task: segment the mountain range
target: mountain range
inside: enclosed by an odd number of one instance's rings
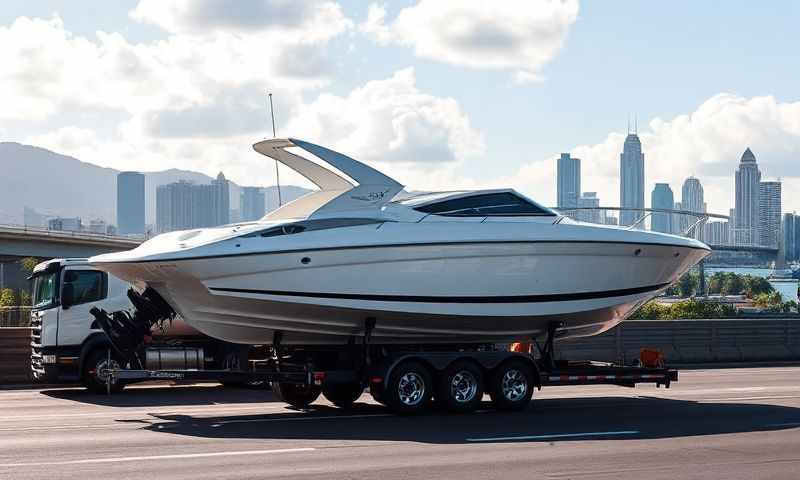
[[[80,217],[85,224],[92,219],[100,219],[116,225],[116,177],[119,171],[111,168],[102,167],[39,147],[12,142],[0,142],[0,224],[25,224],[25,211],[47,216]],[[146,223],[151,224],[155,222],[155,199],[158,186],[183,180],[199,184],[209,184],[212,178],[202,173],[186,170],[170,169],[156,172],[145,172]],[[287,201],[297,198],[310,191],[301,187],[287,185],[281,187],[282,198]],[[265,187],[267,211],[275,207],[277,195],[275,186]],[[238,205],[239,185],[230,181],[231,206]]]

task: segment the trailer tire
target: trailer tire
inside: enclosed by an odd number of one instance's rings
[[[359,383],[339,383],[341,384],[325,385],[322,389],[322,393],[328,401],[341,408],[350,408],[356,400],[358,400],[364,391],[364,387]]]
[[[490,395],[495,408],[502,411],[520,411],[528,407],[533,393],[534,383],[534,375],[531,366],[521,360],[510,360],[498,366],[494,372],[490,381]]]
[[[109,390],[107,385],[105,376],[101,376],[97,373],[102,369],[107,367],[110,346],[103,348],[97,348],[93,350],[88,354],[83,362],[83,368],[81,374],[81,380],[84,387],[88,390],[98,394],[106,394]],[[110,391],[113,393],[119,392],[126,386],[122,381],[116,380],[111,385]],[[111,354],[111,366],[118,368],[122,366],[122,361],[113,351]]]
[[[483,370],[473,362],[465,360],[457,360],[448,366],[442,373],[440,378],[436,397],[439,403],[448,411],[455,413],[467,413],[476,410],[480,405],[484,392]]]
[[[276,398],[296,408],[306,408],[318,398],[321,392],[321,387],[314,385],[306,385],[278,382],[271,382],[271,388]]]
[[[433,393],[433,385],[432,376],[428,367],[421,362],[410,360],[398,365],[392,370],[382,396],[387,406],[399,414],[408,415],[421,413],[426,408]]]

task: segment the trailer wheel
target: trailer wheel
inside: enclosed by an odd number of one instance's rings
[[[534,378],[532,368],[522,360],[512,360],[502,364],[497,368],[492,377],[490,388],[490,395],[493,403],[498,410],[511,411],[518,411],[527,408],[532,396],[534,385]]]
[[[280,400],[296,408],[306,408],[318,398],[321,392],[321,387],[314,385],[306,385],[278,382],[272,382],[271,385],[274,395]]]
[[[365,388],[359,383],[343,383],[339,384],[327,385],[323,386],[322,393],[328,401],[341,408],[349,408],[362,394]]]
[[[382,397],[386,404],[398,414],[417,414],[424,410],[432,396],[433,390],[432,376],[428,368],[422,363],[415,361],[406,361],[395,367],[390,376]]]
[[[448,411],[456,413],[464,413],[471,412],[477,409],[482,401],[484,390],[483,373],[481,369],[472,362],[462,360],[451,363],[442,373],[439,384],[436,397],[440,404],[445,407]]]
[[[83,363],[83,369],[81,373],[81,380],[85,388],[95,393],[104,394],[108,392],[107,380],[106,376],[99,373],[104,369],[109,368],[120,368],[122,362],[112,351],[111,356],[111,365],[108,364],[109,353],[107,349],[111,346],[107,348],[98,348],[90,352],[86,357]],[[123,382],[116,378],[111,384],[110,391],[113,393],[121,391],[125,386]]]

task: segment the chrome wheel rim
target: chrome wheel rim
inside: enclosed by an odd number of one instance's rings
[[[425,385],[424,381],[420,375],[414,372],[406,372],[400,379],[398,383],[398,393],[399,399],[404,405],[411,406],[418,405],[423,399],[425,392]]]
[[[120,364],[116,360],[112,359],[109,365],[108,359],[104,359],[97,363],[95,371],[95,376],[99,383],[107,383],[108,379],[108,375],[102,372],[109,369],[120,369]],[[114,384],[118,381],[113,377],[111,383]]]
[[[516,369],[506,371],[503,377],[501,386],[503,395],[507,400],[514,402],[522,400],[526,395],[528,388],[528,383],[524,374],[520,371]]]
[[[464,370],[458,372],[452,377],[451,386],[451,396],[457,403],[467,403],[473,400],[476,395],[478,387],[477,380],[471,372]]]

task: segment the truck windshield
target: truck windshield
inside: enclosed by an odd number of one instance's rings
[[[55,303],[58,297],[57,282],[58,272],[52,272],[34,276],[34,283],[33,308],[42,308],[47,307]]]

